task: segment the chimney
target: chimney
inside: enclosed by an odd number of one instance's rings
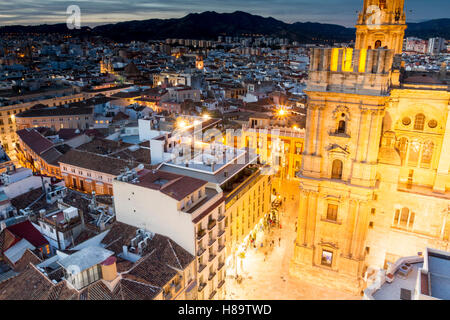
[[[118,275],[117,271],[116,262],[116,257],[112,256],[111,256],[101,263],[102,275],[103,280],[111,282],[112,281],[116,279]]]

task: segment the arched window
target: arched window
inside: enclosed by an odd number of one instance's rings
[[[417,130],[422,130],[424,129],[425,119],[425,115],[423,114],[417,114],[415,117],[414,129]]]
[[[376,49],[380,48],[382,44],[380,40],[377,40],[375,43],[375,49]]]
[[[406,207],[401,208],[403,209],[398,209],[395,211],[394,224],[395,226],[407,229],[412,229],[414,222],[415,217],[415,213],[411,211]]]
[[[423,145],[422,155],[421,162],[421,167],[424,168],[430,168],[433,154],[434,148],[434,143],[431,141],[426,141]]]
[[[418,140],[413,140],[409,145],[409,152],[408,165],[411,166],[417,166],[418,164],[419,158],[420,156],[421,142],[417,141]]]
[[[344,120],[340,120],[338,126],[337,134],[338,133],[345,133],[346,131],[346,122]]]
[[[405,137],[404,137],[400,139],[398,144],[398,148],[402,162],[402,165],[406,159],[406,157],[408,146],[408,139]]]
[[[342,174],[343,164],[341,160],[337,160],[337,159],[333,161],[332,168],[332,173],[331,178],[334,179],[342,179]]]

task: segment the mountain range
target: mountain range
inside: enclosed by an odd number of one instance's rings
[[[341,25],[306,22],[287,23],[270,17],[263,17],[240,11],[229,13],[219,13],[211,11],[200,13],[193,13],[177,19],[154,19],[135,21],[129,21],[112,24],[101,25],[94,28],[84,27],[82,29],[69,31],[65,24],[29,26],[8,26],[0,27],[0,33],[57,33],[83,35],[97,35],[107,37],[117,41],[146,40],[162,40],[168,38],[178,38],[195,39],[216,40],[218,36],[239,36],[249,34],[257,34],[274,37],[286,38],[303,43],[325,42],[329,41],[338,42],[351,41],[355,36],[355,28],[348,28]],[[408,28],[405,36],[412,36],[425,39],[437,36],[450,39],[450,19],[437,19],[418,23],[408,23]]]

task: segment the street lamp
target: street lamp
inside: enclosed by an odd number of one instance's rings
[[[187,125],[186,121],[181,119],[181,120],[178,121],[178,127],[181,128],[185,128]]]

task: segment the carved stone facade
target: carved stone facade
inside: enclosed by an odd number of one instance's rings
[[[369,49],[361,38],[365,29],[358,26],[356,48],[314,49],[311,58],[310,74],[307,87],[308,109],[302,168],[297,176],[300,183],[300,210],[298,218],[298,232],[291,272],[304,279],[327,286],[359,293],[364,287],[364,277],[368,268],[382,268],[399,257],[416,255],[427,247],[449,250],[450,222],[450,128],[448,79],[431,74],[422,77],[404,75],[399,82],[399,72],[393,66],[398,47],[395,43],[402,42],[404,28],[403,1],[386,1],[387,19],[380,27],[388,48]],[[401,8],[400,18],[395,21],[395,10]],[[377,1],[365,0],[364,9]],[[368,31],[365,36],[373,37]]]

